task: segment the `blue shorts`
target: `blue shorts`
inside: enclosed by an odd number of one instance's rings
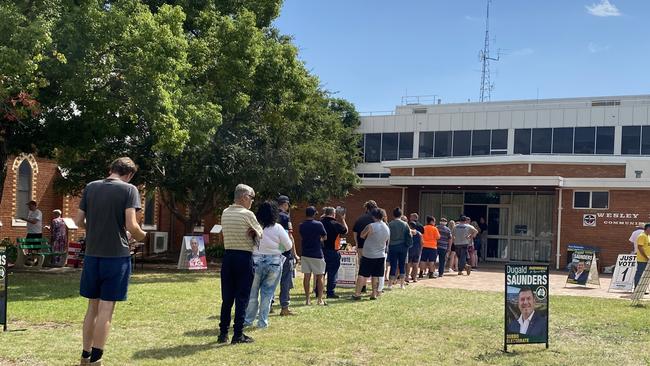
[[[422,251],[421,255],[420,262],[433,262],[435,263],[437,256],[437,249],[433,248],[423,248]]]
[[[131,272],[131,257],[113,257],[109,258],[101,257],[85,256],[84,261],[80,284],[80,295],[89,299],[100,299],[106,301],[125,301],[127,298],[129,279]]]

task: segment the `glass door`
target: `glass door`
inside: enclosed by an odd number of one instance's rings
[[[488,241],[485,253],[486,260],[493,261],[505,261],[509,260],[509,207],[493,206],[488,206],[487,222],[488,228]]]

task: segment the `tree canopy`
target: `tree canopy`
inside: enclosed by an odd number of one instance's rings
[[[2,99],[25,92],[38,99],[40,114],[22,114],[33,122],[21,137],[22,141],[37,140],[40,153],[54,156],[66,172],[58,187],[68,192],[78,192],[86,182],[105,176],[107,162],[120,155],[129,155],[142,167],[136,182],[160,190],[164,202],[189,228],[202,217],[226,205],[235,185],[244,182],[256,188],[262,197],[274,197],[279,193],[290,194],[294,200],[323,201],[332,196],[343,196],[357,181],[353,169],[358,160],[358,137],[354,132],[360,120],[354,106],[345,100],[334,98],[320,86],[317,78],[307,70],[290,38],[273,27],[272,22],[280,13],[281,0],[116,0],[42,0],[34,3],[49,9],[48,21],[28,18],[33,10],[12,5],[0,7],[0,11],[12,13],[14,38],[0,36],[0,47],[11,49],[22,56],[0,69],[0,80],[12,80],[13,84],[0,88]],[[11,42],[28,28],[34,40],[26,50]]]

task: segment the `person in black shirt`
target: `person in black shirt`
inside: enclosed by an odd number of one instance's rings
[[[361,232],[365,229],[366,226],[374,222],[374,219],[370,213],[373,209],[378,208],[377,204],[374,200],[370,200],[364,203],[365,213],[358,218],[354,224],[353,229],[358,260],[360,262],[362,255],[365,239],[360,236]],[[362,288],[362,292],[366,292],[366,287],[365,284]]]
[[[327,233],[327,238],[324,242],[324,249],[323,251],[326,264],[326,273],[327,277],[326,292],[327,298],[337,298],[340,297],[334,293],[337,279],[337,275],[340,265],[341,256],[338,252],[339,248],[339,236],[347,234],[348,228],[345,218],[345,213],[338,215],[333,207],[325,207],[323,210],[324,214],[321,221]]]

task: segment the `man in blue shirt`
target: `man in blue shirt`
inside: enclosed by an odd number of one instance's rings
[[[304,275],[303,285],[306,299],[306,305],[310,305],[310,282],[312,272],[316,279],[317,299],[318,305],[327,305],[323,300],[323,281],[326,265],[324,259],[322,242],[328,237],[323,224],[315,219],[317,212],[316,207],[308,206],[305,212],[306,219],[300,224],[299,231],[302,238],[302,247],[301,269]]]

